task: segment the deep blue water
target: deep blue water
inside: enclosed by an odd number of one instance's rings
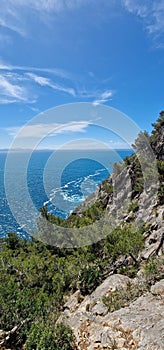
[[[110,150],[71,151],[66,151],[53,152],[51,151],[34,151],[28,163],[27,172],[25,175],[28,192],[34,206],[38,210],[45,204],[50,212],[56,215],[64,218],[91,193],[95,191],[97,185],[111,173],[113,168],[112,164],[121,160],[132,153],[132,150],[118,150],[114,151]],[[5,165],[7,152],[0,152],[0,237],[2,237],[8,232],[15,232],[20,236],[28,236],[25,229],[27,219],[29,223],[32,216],[31,207],[26,196],[26,186],[22,179],[22,173],[24,172],[23,165],[27,156],[26,152],[13,152],[10,156],[10,163],[5,171]],[[4,177],[6,182],[6,188],[4,182]],[[13,211],[16,218],[12,215]],[[9,177],[5,175],[9,173]]]

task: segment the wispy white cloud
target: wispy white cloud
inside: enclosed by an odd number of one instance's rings
[[[164,33],[164,1],[162,0],[161,1],[155,2],[154,1],[153,8],[153,15],[154,21],[148,25],[148,29],[150,33]]]
[[[1,0],[0,22],[0,26],[11,30],[12,31],[19,33],[21,36],[25,36],[26,32],[24,27],[24,23],[23,18],[22,18],[20,13],[21,9],[21,2],[20,0],[16,0],[15,2],[15,4],[13,0],[4,1],[6,0]]]
[[[134,14],[140,17],[143,21],[145,26],[149,33],[156,36],[161,36],[159,35],[164,34],[164,19],[163,21],[164,15],[164,0],[158,0],[160,1],[152,0],[122,0],[122,2],[124,6],[129,12]]]
[[[122,0],[122,2],[125,7],[129,12],[134,13],[142,17],[146,17],[147,15],[148,10],[148,6],[147,1],[143,0],[142,1],[140,0]],[[152,0],[149,0],[149,5],[151,1]]]
[[[28,24],[27,18],[31,17],[42,21],[48,25],[50,24],[51,18],[55,18],[55,15],[59,15],[61,13],[71,11],[80,7],[89,6],[95,3],[95,0],[46,0],[48,1],[40,0],[1,0],[0,23],[0,27],[5,27],[20,34],[22,36],[28,35],[30,28]],[[110,0],[110,14],[113,8],[113,13],[117,7],[118,10],[118,3],[122,3],[126,10],[139,16],[144,22],[147,29],[151,34],[153,33],[157,34],[158,33],[164,32],[164,23],[163,19],[164,11],[164,1],[162,0]],[[103,7],[107,5],[109,9],[109,0],[97,0],[96,5],[101,9],[103,2]],[[97,12],[98,17],[99,12]]]
[[[46,0],[48,1],[40,0],[27,0],[29,1],[23,0],[1,0],[0,22],[0,26],[5,27],[20,34],[22,36],[26,36],[29,29],[27,26],[27,21],[24,20],[30,12],[31,16],[36,15],[44,22],[49,19],[52,14],[57,14],[62,11],[66,11],[71,10],[87,3],[89,3],[89,0]]]
[[[37,67],[27,66],[11,65],[7,63],[6,63],[2,60],[0,60],[0,71],[17,71],[26,72],[24,71],[33,72],[47,73],[58,76],[59,77],[67,79],[71,79],[72,77],[72,75],[64,70],[57,68],[53,68]]]
[[[75,96],[75,90],[73,88],[67,87],[62,86],[53,82],[48,78],[36,75],[36,74],[31,73],[27,73],[26,76],[27,76],[35,82],[43,87],[46,86],[52,88],[54,90],[55,90],[67,93],[73,96]]]
[[[76,96],[75,90],[71,87],[69,87],[65,84],[62,85],[53,81],[53,80],[47,77],[24,71],[23,72],[23,68],[17,71],[17,72],[12,69],[10,71],[10,66],[3,63],[0,64],[0,104],[22,103],[33,103],[37,100],[35,91],[37,91],[37,84],[44,89],[46,88],[50,88],[54,90],[59,92],[68,94],[74,97]],[[16,66],[15,69],[16,70]]]
[[[0,97],[0,105],[4,105],[13,104],[18,102],[17,99],[13,99],[9,97],[10,98],[6,98]]]
[[[54,69],[20,66],[13,66],[0,60],[0,74],[1,78],[0,87],[0,103],[3,104],[19,102],[31,103],[37,101],[37,97],[40,92],[37,87],[44,89],[44,94],[48,93],[47,87],[55,92],[65,93],[71,96],[75,99],[87,101],[89,100],[96,105],[107,102],[113,95],[113,91],[109,90],[102,91],[93,87],[92,89],[85,88],[81,88],[80,78],[78,82],[76,77],[74,78],[72,74],[56,68]],[[98,86],[100,83],[97,78],[96,85]],[[35,95],[35,98],[32,97]]]
[[[74,122],[71,122],[63,124],[56,123],[44,124],[37,124],[27,125],[22,128],[20,127],[15,127],[5,128],[5,131],[11,136],[16,136],[19,138],[25,138],[23,139],[32,138],[41,139],[47,136],[54,136],[58,134],[80,132],[85,132],[86,129],[90,123],[87,121],[82,121],[76,122],[78,121]]]
[[[107,101],[108,103],[109,99],[110,101],[113,95],[113,92],[109,90],[108,90],[104,91],[104,92],[100,94],[99,98],[93,101],[93,105],[95,106],[106,103]]]
[[[14,81],[15,80],[15,76],[10,75],[0,74],[0,104],[4,104],[18,102],[27,102],[29,98],[27,89]]]

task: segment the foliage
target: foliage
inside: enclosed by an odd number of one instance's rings
[[[144,293],[147,289],[146,283],[144,286],[138,284],[134,285],[130,283],[128,283],[127,286],[127,288],[123,289],[117,289],[111,292],[102,299],[103,303],[108,307],[109,312],[113,312],[123,307],[129,306],[130,302],[131,302],[135,300]]]
[[[139,206],[137,202],[132,202],[129,206],[129,210],[128,208],[129,212],[131,211],[135,213],[136,212],[139,210]]]
[[[6,241],[6,245],[9,249],[13,249],[14,250],[20,247],[20,241],[17,235],[11,232],[9,233],[8,234]]]
[[[18,327],[19,331],[9,340],[7,345],[13,349],[21,349],[22,344],[26,343],[28,349],[54,349],[72,349],[68,346],[70,334],[68,330],[62,331],[64,337],[63,345],[58,341],[59,330],[54,333],[56,321],[60,314],[66,296],[80,288],[81,294],[85,295],[92,292],[103,280],[106,269],[106,265],[114,260],[121,255],[126,255],[130,253],[136,256],[143,243],[143,236],[141,232],[131,232],[129,225],[123,229],[119,227],[111,233],[108,226],[104,224],[101,231],[106,230],[106,238],[90,246],[71,249],[61,249],[45,245],[33,239],[29,241],[22,240],[18,240],[14,234],[10,234],[6,240],[2,242],[1,247],[0,274],[0,327],[5,331],[9,331],[15,327]]]
[[[141,130],[138,135],[136,139],[134,144],[131,146],[138,152],[144,153],[143,152],[143,151],[147,151],[149,144],[149,133],[148,135],[147,131],[142,132]]]
[[[113,231],[106,237],[106,249],[107,247],[109,254],[113,257],[114,261],[118,256],[123,255],[125,255],[130,254],[135,256],[133,257],[137,257],[138,253],[142,249],[144,245],[144,241],[143,237],[142,230],[138,230],[137,232],[131,231],[129,227],[121,228],[118,227]]]
[[[104,208],[102,200],[89,205],[84,208],[80,215],[70,215],[68,218],[64,219],[55,216],[49,213],[48,212],[46,207],[42,207],[40,210],[43,217],[47,219],[49,222],[58,226],[70,228],[74,227],[78,227],[78,228],[90,225],[101,218],[104,212]]]
[[[95,264],[95,265],[86,266],[81,270],[79,280],[79,287],[82,295],[86,295],[92,293],[97,286],[102,282],[103,278],[102,272],[100,266]]]
[[[103,180],[102,183],[101,188],[108,194],[113,194],[113,187],[107,180]]]
[[[164,160],[158,160],[157,163],[159,175],[159,179],[160,185],[158,191],[159,204],[163,205],[164,203]]]
[[[145,271],[145,276],[148,284],[153,284],[157,281],[163,278],[164,278],[164,261],[163,257],[161,257],[157,259],[154,257],[150,257],[145,266],[144,273]]]
[[[74,339],[73,335],[70,329],[62,324],[63,323],[53,326],[47,323],[43,323],[42,320],[37,320],[31,327],[26,345],[26,350],[35,350],[33,349],[40,350],[72,350],[74,349],[73,345]]]
[[[79,261],[76,257],[71,261],[69,255],[67,258],[58,256],[41,243],[32,241],[28,242],[19,240],[19,250],[17,240],[14,234],[10,235],[6,240],[6,244],[1,244],[0,277],[0,328],[7,332],[16,327],[20,330],[9,339],[8,347],[12,347],[12,349],[22,349],[22,343],[28,341],[28,349],[64,349],[71,349],[68,344],[71,338],[70,331],[62,329],[57,327],[52,338],[51,334],[60,311],[63,301],[64,294],[69,291],[70,285],[75,274],[78,278]],[[34,333],[38,332],[36,348],[31,339]],[[63,340],[63,345],[59,341],[58,337]],[[62,338],[60,332],[64,335],[65,333],[65,338]],[[14,242],[17,243],[14,250]],[[50,323],[52,327],[48,328]]]
[[[156,141],[157,136],[162,125],[163,127],[164,125],[164,111],[161,111],[160,114],[159,118],[157,119],[156,123],[154,123],[152,124],[153,128],[151,138],[150,138],[152,142]]]

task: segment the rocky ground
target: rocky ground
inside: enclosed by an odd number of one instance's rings
[[[76,337],[77,349],[82,350],[107,349],[136,350],[163,350],[164,346],[164,278],[151,287],[150,292],[146,292],[128,305],[112,312],[108,312],[108,308],[104,304],[102,300],[104,296],[117,290],[127,290],[129,282],[136,284],[136,280],[132,282],[128,277],[120,275],[114,275],[107,278],[91,295],[86,297],[79,305],[78,300],[78,294],[76,293],[69,299],[65,305],[65,309],[61,317],[73,330]]]
[[[138,258],[140,262],[140,267],[136,277],[132,279],[124,275],[116,274],[111,274],[92,294],[87,296],[83,299],[79,291],[72,295],[69,300],[65,303],[64,310],[60,318],[63,321],[71,327],[75,335],[76,339],[77,349],[82,350],[107,349],[136,350],[164,350],[164,266],[163,243],[163,220],[164,206],[159,206],[154,213],[154,208],[153,206],[143,213],[149,224],[149,228],[145,236],[145,247]],[[160,266],[160,276],[157,276],[157,271],[153,282],[154,274],[151,279],[151,270],[149,277],[149,284],[145,271],[145,263],[154,256]],[[153,284],[158,278],[159,281]]]

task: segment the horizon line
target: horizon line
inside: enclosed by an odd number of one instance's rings
[[[95,151],[99,150],[104,151],[121,150],[129,150],[133,151],[135,150],[131,147],[127,148],[88,148],[90,149],[82,148],[76,148],[78,149],[72,148],[62,149],[54,148],[50,148],[36,149],[14,148],[16,149],[4,148],[0,148],[0,152],[16,152],[21,151],[19,152],[33,151],[37,152],[44,151],[85,151],[92,151],[96,150]]]

